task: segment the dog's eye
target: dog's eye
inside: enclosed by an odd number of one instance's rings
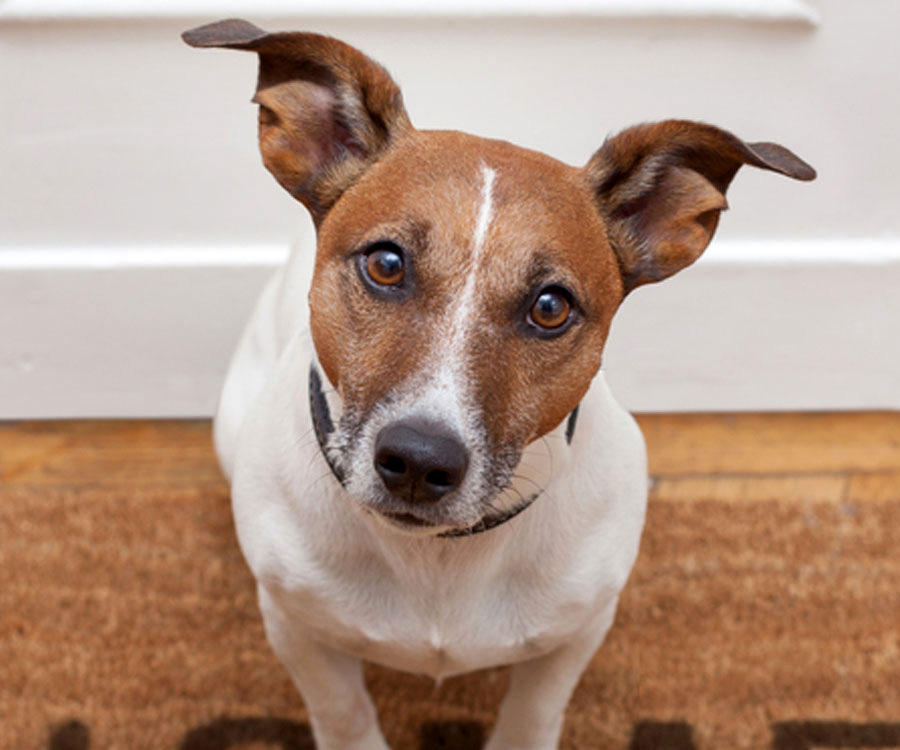
[[[540,292],[529,311],[529,322],[545,330],[552,331],[561,328],[570,318],[572,311],[572,303],[569,294],[564,290],[558,287],[548,287]]]
[[[364,269],[370,280],[379,285],[391,287],[396,286],[404,280],[404,262],[402,253],[399,248],[389,243],[381,243],[369,249],[364,255]]]

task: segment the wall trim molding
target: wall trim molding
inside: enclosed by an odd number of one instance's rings
[[[896,239],[741,241],[718,241],[697,264],[667,281],[636,290],[616,317],[605,359],[608,380],[623,404],[636,411],[697,411],[899,409],[900,401],[900,238]],[[287,252],[282,246],[262,245],[256,247],[30,248],[0,249],[0,418],[208,416],[212,413],[231,351],[262,285]]]
[[[123,246],[50,246],[0,247],[0,272],[16,270],[183,268],[275,267],[287,259],[289,251],[287,244],[268,243],[229,245],[185,245],[168,243],[164,245]],[[868,265],[900,262],[900,238],[828,238],[715,240],[697,265],[814,265],[827,264]]]
[[[821,20],[817,9],[806,0],[433,0],[427,3],[410,0],[303,0],[140,0],[6,0],[0,6],[0,19],[19,20],[131,18],[173,18],[238,15],[287,18],[320,17],[409,17],[426,19],[430,17],[497,17],[546,18],[551,17],[642,18],[722,18],[761,22],[788,22],[817,27]]]
[[[85,246],[49,247],[39,246],[12,248],[0,248],[0,273],[7,270],[142,269],[201,267],[219,268],[257,266],[274,268],[286,260],[290,248],[285,244],[199,245],[185,245],[168,244],[156,246],[133,246],[124,248],[120,246],[96,247]]]

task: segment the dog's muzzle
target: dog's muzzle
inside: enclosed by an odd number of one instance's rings
[[[406,418],[384,426],[377,436],[374,463],[375,472],[380,477],[388,492],[406,502],[423,505],[437,502],[462,484],[468,468],[468,454],[457,436],[441,425],[419,418]],[[335,428],[322,387],[322,381],[316,367],[312,364],[309,375],[309,396],[313,428],[323,456],[337,481],[345,487],[347,479],[343,467],[329,454],[326,445]],[[443,538],[467,537],[484,532],[506,523],[530,507],[543,494],[540,490],[522,498],[514,507],[486,515],[472,526],[442,531],[436,535]],[[408,513],[394,513],[387,516],[408,526],[430,525]],[[577,407],[569,417],[566,429],[566,442],[571,443],[578,411]]]

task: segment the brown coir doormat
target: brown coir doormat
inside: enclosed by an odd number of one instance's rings
[[[5,750],[255,750],[312,748],[302,703],[264,641],[253,585],[236,546],[225,488],[217,478],[207,444],[208,425],[187,423],[148,441],[142,427],[10,427],[0,432],[0,618],[0,746]],[[800,474],[753,474],[688,444],[682,447],[704,475],[682,475],[661,459],[638,564],[626,589],[614,628],[581,681],[567,714],[562,747],[657,750],[900,748],[900,472],[864,454],[862,474],[803,465]],[[395,750],[476,750],[487,733],[508,677],[502,669],[449,680],[438,689],[427,679],[373,667],[367,673],[386,735]],[[667,426],[644,422],[653,455],[654,438]],[[710,451],[723,451],[715,437]]]

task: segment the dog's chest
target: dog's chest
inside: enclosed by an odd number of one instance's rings
[[[529,570],[502,570],[498,576],[436,568],[426,572],[404,572],[399,575],[384,564],[371,560],[341,581],[320,581],[319,585],[292,592],[287,598],[296,627],[312,630],[311,636],[341,651],[394,668],[440,678],[477,669],[520,661],[549,651],[565,642],[583,623],[593,597],[566,590],[563,585],[547,586]]]

